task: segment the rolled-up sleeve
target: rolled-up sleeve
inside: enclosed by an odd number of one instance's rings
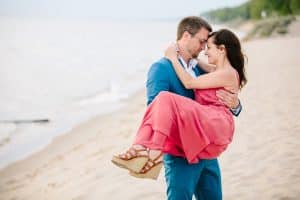
[[[242,105],[239,99],[239,103],[237,107],[238,108],[230,109],[230,110],[234,116],[238,117],[242,110]]]

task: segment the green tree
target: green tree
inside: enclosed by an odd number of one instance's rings
[[[270,0],[272,1],[267,1],[268,7],[272,9],[273,12],[274,10],[277,14],[281,15],[285,15],[292,14],[292,12],[290,8],[290,0]]]
[[[290,8],[293,14],[300,14],[300,0],[290,0]]]
[[[218,22],[225,22],[237,19],[261,19],[263,10],[268,16],[279,15],[286,16],[284,15],[300,14],[300,0],[251,0],[239,6],[231,8],[223,8],[211,11],[203,14],[204,16],[209,18]]]
[[[250,17],[254,19],[258,19],[261,18],[261,12],[263,11],[267,11],[267,0],[251,0],[250,3]]]

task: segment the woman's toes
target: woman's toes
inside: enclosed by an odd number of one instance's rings
[[[126,154],[120,154],[119,157],[123,159],[126,159],[127,158]]]

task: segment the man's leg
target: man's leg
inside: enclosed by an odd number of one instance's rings
[[[201,176],[200,176],[198,184],[195,191],[195,195],[197,200],[222,200],[222,194],[221,175],[219,166],[217,158],[212,160],[201,160],[200,162],[204,163],[203,164],[203,168]]]
[[[167,186],[167,194],[168,200],[191,200],[197,186],[203,166],[201,162],[197,164],[188,164],[187,160],[183,158],[174,156],[165,153],[164,157],[165,175]]]

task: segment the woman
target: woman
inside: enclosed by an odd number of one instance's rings
[[[142,178],[149,178],[156,179],[162,166],[162,154],[163,152],[178,156],[182,156],[186,158],[189,163],[195,163],[202,159],[210,159],[218,157],[227,147],[231,143],[234,130],[234,123],[232,114],[225,105],[220,102],[216,96],[216,92],[219,88],[223,88],[232,92],[236,92],[244,86],[247,81],[245,76],[244,63],[244,57],[241,51],[241,46],[237,37],[229,30],[223,29],[209,35],[206,52],[209,64],[205,64],[200,61],[200,66],[209,73],[196,78],[189,75],[182,67],[178,59],[177,51],[175,46],[170,46],[166,51],[164,56],[171,61],[177,75],[186,89],[195,89],[195,101],[179,95],[168,92],[161,92],[148,107],[145,114],[141,125],[135,138],[133,145],[124,153],[113,157],[112,162],[119,166],[131,170],[131,175]]]

